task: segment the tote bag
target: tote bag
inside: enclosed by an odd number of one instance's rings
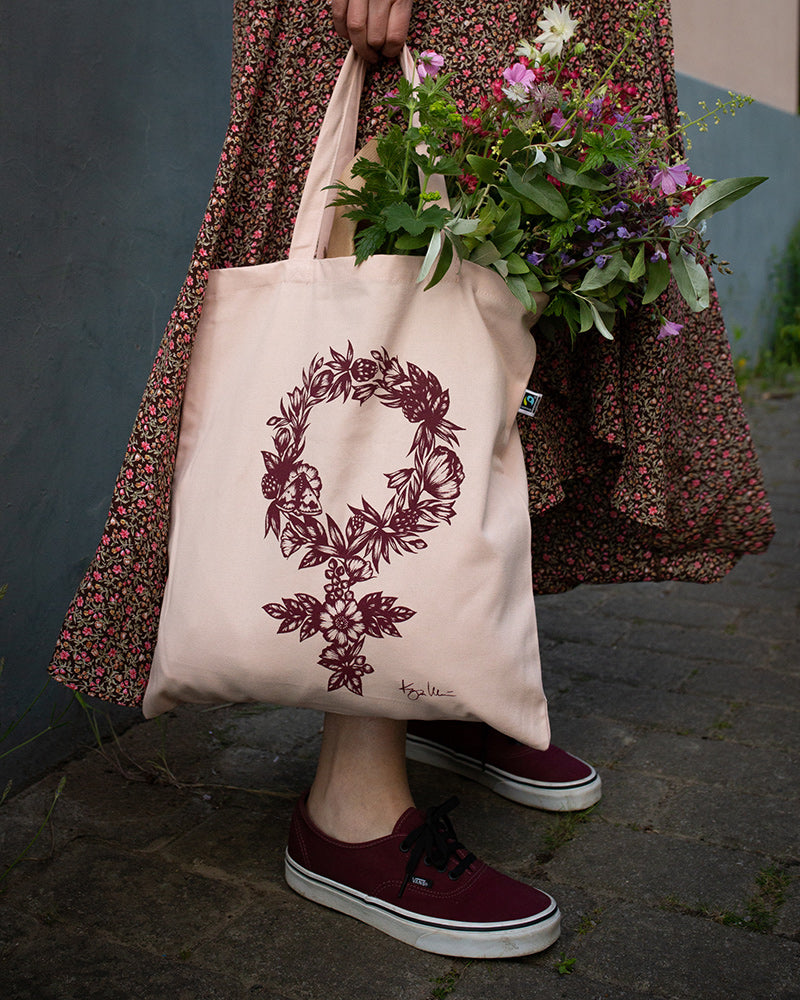
[[[419,257],[373,256],[356,268],[353,257],[325,258],[333,217],[330,186],[353,156],[365,64],[350,51],[337,81],[313,157],[287,261],[211,272],[188,376],[172,495],[168,576],[153,664],[142,707],[149,718],[182,703],[269,702],[347,714],[402,718],[478,718],[533,746],[547,747],[550,733],[541,679],[530,565],[530,527],[524,459],[515,420],[536,356],[530,316],[496,273],[470,263],[454,264],[440,284],[428,290],[418,283]]]

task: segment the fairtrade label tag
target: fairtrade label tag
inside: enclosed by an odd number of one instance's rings
[[[518,411],[519,413],[533,418],[536,413],[543,396],[541,393],[535,392],[530,390],[526,390],[521,404]]]

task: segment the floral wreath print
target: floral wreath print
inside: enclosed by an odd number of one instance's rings
[[[383,349],[371,352],[371,358],[356,358],[350,341],[344,354],[330,348],[330,358],[316,356],[302,375],[302,382],[281,400],[280,413],[266,422],[274,429],[274,452],[262,452],[266,472],[262,479],[262,493],[269,503],[265,523],[265,538],[274,533],[285,559],[301,551],[300,570],[326,563],[324,600],[302,592],[264,606],[263,611],[282,622],[277,633],[299,632],[300,642],[320,633],[326,643],[317,663],[329,671],[328,691],[344,688],[363,697],[362,676],[375,672],[363,651],[366,638],[402,637],[397,625],[417,614],[413,609],[396,604],[397,598],[375,590],[357,599],[355,588],[374,578],[392,556],[419,551],[428,545],[421,536],[443,522],[451,524],[464,476],[463,466],[454,449],[459,444],[455,432],[464,430],[446,418],[451,399],[435,375],[409,363],[405,366]],[[381,512],[362,497],[360,506],[348,504],[350,514],[343,528],[321,507],[322,482],[317,469],[303,461],[306,432],[313,407],[339,399],[344,403],[351,397],[360,404],[373,397],[389,408],[400,409],[408,422],[417,425],[409,454],[412,465],[384,475],[392,497]]]

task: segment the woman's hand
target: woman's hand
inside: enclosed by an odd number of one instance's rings
[[[331,10],[334,26],[338,35],[349,40],[359,55],[371,64],[377,62],[381,55],[390,58],[398,58],[407,38],[411,13],[412,0],[331,0]]]

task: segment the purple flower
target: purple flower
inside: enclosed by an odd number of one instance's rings
[[[678,189],[686,185],[688,180],[689,172],[688,164],[678,164],[672,167],[666,167],[656,172],[650,184],[654,188],[660,187],[663,193],[667,195],[675,194]]]
[[[616,233],[617,237],[621,239],[628,239],[632,237],[632,235],[625,226],[621,226],[617,228]]]
[[[559,256],[563,265],[568,267],[576,263],[575,259],[568,256],[568,254],[564,252],[560,252]]]
[[[655,262],[661,260],[663,261],[667,259],[667,255],[662,248],[657,248],[653,254],[650,259],[651,262]]]
[[[509,85],[519,85],[528,90],[535,81],[535,73],[527,67],[521,62],[517,62],[512,66],[504,70],[502,75]]]
[[[421,82],[428,76],[434,79],[444,64],[444,57],[431,50],[425,50],[420,55],[416,70]]]
[[[657,340],[662,340],[668,337],[678,336],[684,325],[666,320],[664,320],[657,336]]]
[[[595,265],[602,270],[610,259],[610,255],[598,255],[595,259]]]
[[[545,259],[546,254],[533,251],[526,256],[526,260],[533,266],[538,266],[542,264]]]
[[[588,220],[587,226],[588,232],[594,233],[607,228],[608,223],[602,219],[596,218]]]
[[[559,110],[553,112],[550,120],[550,124],[557,129],[561,129],[567,124],[567,120]]]

